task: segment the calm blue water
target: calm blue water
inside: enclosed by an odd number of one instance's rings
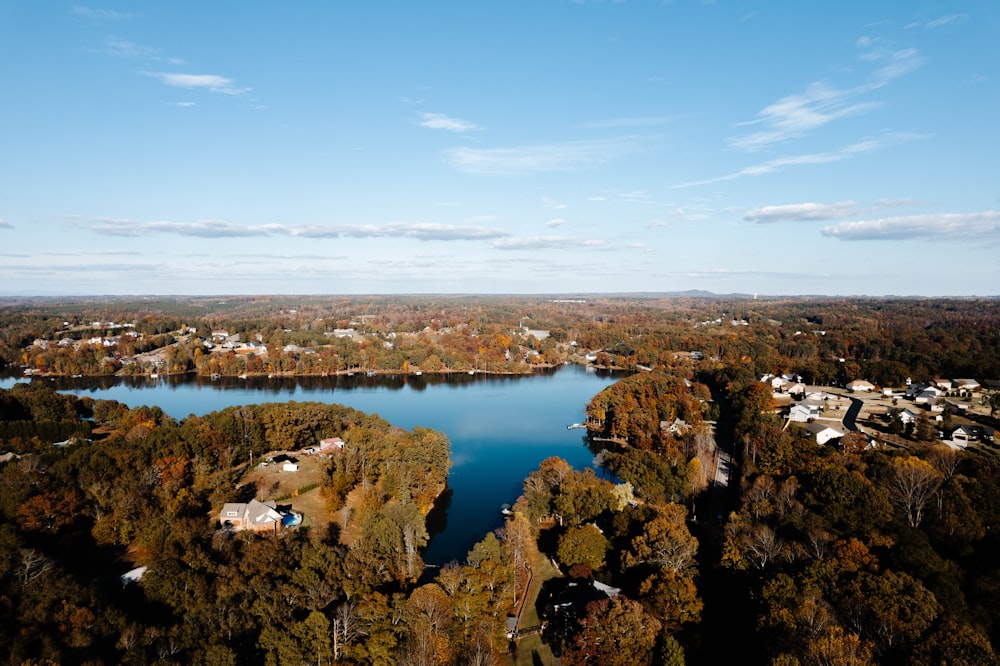
[[[513,502],[520,494],[522,480],[547,457],[560,456],[579,469],[593,466],[593,456],[585,445],[581,430],[567,430],[566,425],[584,420],[583,409],[590,398],[616,379],[612,375],[591,373],[578,366],[564,366],[555,371],[523,377],[457,376],[449,377],[340,378],[261,380],[225,379],[213,382],[185,378],[166,381],[104,379],[59,379],[52,382],[60,390],[133,405],[156,405],[177,419],[217,411],[229,406],[290,400],[337,403],[378,415],[401,428],[426,427],[445,432],[451,442],[453,466],[449,478],[450,502],[438,521],[425,557],[426,563],[437,564],[463,559],[472,545],[501,524],[500,505]],[[0,388],[9,388],[18,378],[0,379]]]

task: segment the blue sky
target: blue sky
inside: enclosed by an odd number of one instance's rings
[[[719,293],[993,295],[1000,293],[1000,134],[996,121],[1000,103],[1000,7],[994,2],[694,2],[529,0],[508,2],[113,2],[97,4],[0,0],[0,294],[493,293],[649,292],[702,289]]]

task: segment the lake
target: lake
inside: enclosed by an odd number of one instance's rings
[[[402,428],[426,427],[445,432],[451,443],[452,468],[448,480],[449,489],[429,521],[433,537],[423,557],[428,564],[442,564],[452,560],[462,561],[473,544],[502,524],[501,504],[512,503],[520,495],[522,480],[547,457],[560,456],[578,469],[595,466],[581,429],[567,430],[567,425],[583,421],[586,403],[617,377],[572,365],[527,376],[452,375],[255,379],[222,378],[216,381],[186,376],[159,380],[111,378],[62,378],[33,380],[51,381],[58,390],[100,399],[115,400],[132,406],[155,405],[178,420],[192,414],[201,415],[236,405],[294,400],[337,403],[377,415]],[[0,379],[0,388],[9,388],[18,378]]]

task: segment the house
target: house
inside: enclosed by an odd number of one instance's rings
[[[830,394],[824,391],[822,387],[812,386],[807,386],[804,395],[804,400],[813,400],[821,402],[824,402],[837,397],[833,394]]]
[[[342,450],[345,446],[344,440],[339,437],[333,437],[320,440],[319,452],[331,452],[337,450]]]
[[[795,381],[783,386],[782,389],[785,393],[792,395],[804,396],[806,392],[806,385],[800,381]]]
[[[819,417],[821,409],[821,403],[807,400],[792,405],[789,411],[788,417],[790,421],[804,423]]]
[[[775,398],[783,394],[796,394],[801,395],[806,392],[806,386],[801,382],[801,378],[797,376],[789,374],[783,374],[779,376],[767,374],[761,377],[761,382],[770,384]]]
[[[953,382],[950,380],[937,378],[932,381],[932,383],[934,386],[942,391],[950,391],[953,387]]]
[[[935,404],[940,396],[942,391],[934,387],[927,387],[915,395],[913,399],[915,404]]]
[[[770,384],[771,388],[775,390],[778,390],[782,384],[786,381],[783,377],[770,374],[764,374],[759,381]]]
[[[875,388],[874,384],[865,380],[857,379],[847,383],[846,387],[849,391],[856,392],[872,392]]]
[[[955,379],[954,382],[955,388],[961,391],[971,392],[981,388],[980,384],[976,380],[964,378],[966,379]]]
[[[906,390],[906,397],[913,399],[915,399],[922,394],[927,393],[932,393],[939,396],[944,391],[929,383],[924,383],[916,384],[908,383]]]
[[[816,421],[804,425],[805,430],[814,436],[818,444],[823,445],[834,439],[838,439],[844,436],[844,433],[834,428]]]
[[[261,502],[255,499],[247,503],[225,503],[219,515],[219,520],[223,527],[235,531],[249,530],[259,533],[276,533],[281,530],[283,516],[278,510],[274,501]]]
[[[134,568],[120,576],[120,580],[123,585],[127,585],[138,582],[142,579],[148,568],[147,566],[139,566],[141,567]]]
[[[691,426],[681,419],[675,418],[673,422],[664,421],[660,421],[660,428],[661,432],[667,432],[680,437],[691,430]]]
[[[953,448],[967,448],[969,444],[977,442],[992,443],[994,435],[994,429],[976,425],[961,425],[953,431],[949,445]]]
[[[287,472],[296,472],[300,469],[297,461],[290,461],[285,462],[282,466],[282,471]]]
[[[353,328],[335,328],[331,333],[329,332],[325,335],[332,335],[338,338],[353,338],[356,334],[356,330]]]
[[[904,425],[907,424],[914,423],[918,420],[919,416],[918,414],[906,408],[899,410],[890,407],[886,409],[886,417],[891,419],[894,413],[898,413],[900,420]]]

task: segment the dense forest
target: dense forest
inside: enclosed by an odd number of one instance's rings
[[[0,398],[0,418],[5,425],[27,423],[3,447],[18,454],[0,467],[0,580],[4,594],[0,640],[11,663],[175,663],[296,663],[347,657],[365,663],[396,663],[399,655],[416,647],[419,613],[408,596],[423,569],[418,551],[427,541],[425,515],[446,483],[449,443],[442,434],[427,430],[401,431],[382,420],[344,407],[307,403],[281,403],[241,407],[175,422],[157,409],[59,395],[43,384],[18,384]],[[260,489],[235,486],[250,454],[297,448],[334,434],[348,442],[327,480],[329,501],[339,503],[350,493],[358,496],[348,517],[320,531],[299,528],[269,539],[219,528],[218,509],[226,502],[252,499]],[[126,561],[148,568],[139,585],[123,587],[118,578]],[[78,427],[69,446],[53,447],[48,437],[54,427],[65,433],[73,422]]]
[[[948,446],[941,437],[960,422],[992,434],[1000,401],[1000,304],[992,300],[435,297],[340,299],[263,298],[8,303],[0,311],[0,358],[18,374],[127,374],[133,371],[318,374],[358,370],[526,372],[534,365],[569,361],[634,371],[589,400],[586,437],[609,479],[550,457],[529,475],[502,528],[481,538],[463,561],[427,569],[420,556],[428,541],[427,514],[446,487],[450,448],[445,432],[400,430],[379,418],[339,406],[296,402],[241,406],[176,422],[154,406],[130,406],[55,393],[46,380],[19,383],[0,393],[0,648],[8,663],[683,664],[995,664],[1000,631],[1000,463],[990,434],[971,447]],[[267,537],[228,528],[218,512],[226,503],[272,500],[278,510],[292,500],[253,477],[269,460],[338,437],[344,448],[314,459],[319,480],[290,494],[317,498],[325,516]],[[841,416],[842,436],[824,444],[786,414],[791,398],[760,379],[784,375],[798,383],[840,390],[857,378],[885,390],[892,417],[867,419],[867,434]],[[915,405],[902,389],[928,381],[949,388],[956,377],[979,380],[949,403]],[[219,344],[221,332],[260,343],[265,352],[242,353]],[[907,429],[898,421],[904,404],[920,415]],[[122,572],[145,566],[136,581],[122,584]],[[142,366],[159,352],[167,366]]]
[[[795,440],[760,403],[759,381],[725,368],[714,377],[734,406],[735,436],[741,443],[741,476],[736,507],[726,520],[718,569],[743,628],[754,633],[747,646],[756,648],[756,662],[778,664],[868,664],[997,664],[993,647],[1000,638],[997,610],[1000,606],[997,528],[1000,517],[1000,468],[995,455],[960,452],[942,444],[915,445],[905,448],[852,446],[847,440],[835,448]]]
[[[0,299],[0,363],[39,374],[82,375],[197,373],[203,375],[323,375],[371,371],[384,373],[453,372],[527,373],[533,367],[570,361],[630,369],[676,366],[678,352],[697,351],[715,362],[748,366],[757,374],[794,370],[809,384],[829,384],[863,376],[879,385],[898,385],[908,378],[1000,376],[1000,302],[988,299],[831,299],[670,298],[414,297],[347,298],[265,297],[87,301]]]

